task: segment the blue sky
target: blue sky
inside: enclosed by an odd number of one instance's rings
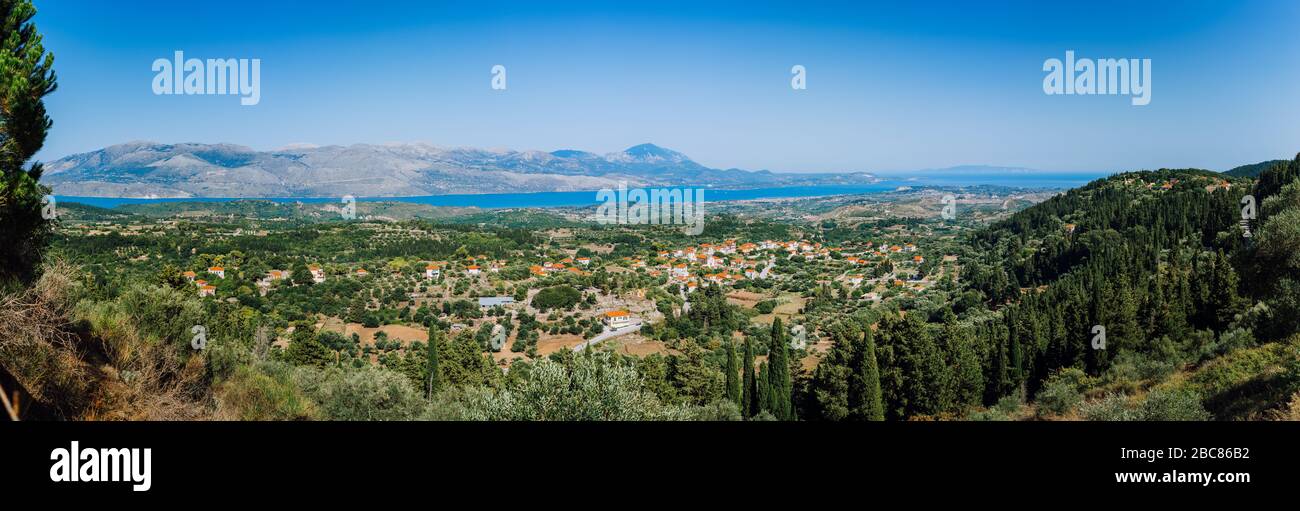
[[[683,152],[707,166],[787,171],[881,171],[987,164],[1082,172],[1164,167],[1226,168],[1300,152],[1300,65],[1300,1],[1059,2],[734,2],[433,2],[189,2],[36,0],[38,26],[55,56],[60,88],[46,101],[55,125],[39,158],[46,160],[132,140],[236,143],[266,150],[294,143],[334,144],[400,142],[548,150],[571,148],[605,153],[647,141]],[[155,96],[150,63],[177,50],[198,58],[261,58],[261,104],[243,107],[231,96]],[[1042,90],[1044,59],[1063,58],[1067,49],[1085,58],[1152,58],[1152,102],[1139,108],[1120,96],[1047,96]],[[490,90],[491,68],[498,63],[507,66],[508,90]],[[790,67],[799,63],[807,68],[808,90],[790,89]]]

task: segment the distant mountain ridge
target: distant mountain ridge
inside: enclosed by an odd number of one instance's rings
[[[48,162],[43,179],[59,195],[96,197],[221,198],[312,197],[390,197],[452,194],[575,191],[617,187],[621,181],[631,186],[682,186],[729,187],[793,186],[871,183],[876,178],[866,172],[803,174],[711,168],[698,164],[684,154],[647,143],[604,155],[571,149],[548,152],[439,147],[431,144],[365,144],[322,146],[298,144],[266,152],[231,144],[129,142]]]

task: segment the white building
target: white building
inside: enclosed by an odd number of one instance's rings
[[[631,325],[632,318],[627,310],[618,310],[614,311],[609,311],[604,314],[604,321],[605,325],[612,329],[619,329]]]

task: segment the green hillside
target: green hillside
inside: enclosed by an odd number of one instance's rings
[[[1286,164],[1287,160],[1271,160],[1263,162],[1239,166],[1223,173],[1235,177],[1257,177],[1265,170],[1277,164]]]
[[[1300,157],[1265,169],[1257,183],[1200,170],[1161,170],[1120,174],[1068,192],[1019,213],[974,235],[970,241],[985,257],[968,271],[967,286],[985,298],[993,314],[976,326],[977,336],[991,340],[986,356],[986,402],[1023,389],[1025,394],[1053,404],[1060,394],[1139,395],[1150,389],[1175,388],[1184,411],[1206,405],[1218,418],[1254,418],[1287,402],[1296,389],[1295,365],[1284,364],[1287,351],[1275,348],[1300,330],[1300,257],[1300,182]],[[1220,358],[1268,346],[1279,355],[1218,387],[1165,384],[1185,372],[1224,363]],[[1262,379],[1269,381],[1248,407],[1224,396],[1226,392],[1250,392],[1237,386]],[[1260,206],[1259,215],[1243,230],[1241,200],[1250,193]],[[1105,330],[1105,349],[1093,346],[1098,324]],[[1061,377],[1063,369],[1080,370],[1085,378]]]

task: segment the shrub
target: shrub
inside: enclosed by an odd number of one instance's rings
[[[295,369],[294,380],[306,394],[316,401],[326,417],[333,420],[412,420],[422,415],[424,402],[421,393],[408,378],[400,373],[367,365],[357,369],[320,369],[309,367],[299,367]]]
[[[663,406],[652,392],[646,389],[636,368],[616,363],[607,353],[573,358],[569,363],[556,362],[548,358],[539,360],[531,367],[527,379],[498,392],[483,394],[466,403],[466,416],[472,420],[551,420],[555,421],[672,420],[687,418],[683,409]]]
[[[993,409],[982,410],[974,412],[968,416],[968,420],[982,422],[993,422],[1008,421],[1012,419],[1009,416],[996,408],[991,408]]]
[[[1076,386],[1067,381],[1049,379],[1036,395],[1037,411],[1041,416],[1044,412],[1054,415],[1064,415],[1069,412],[1083,400]]]
[[[776,421],[778,420],[772,413],[766,410],[762,410],[761,412],[754,416],[750,418],[750,421],[757,421],[761,422]]]
[[[1142,420],[1159,421],[1205,421],[1211,419],[1211,415],[1202,404],[1200,394],[1190,389],[1175,389],[1171,390],[1159,389],[1150,393],[1140,409]]]
[[[563,285],[545,288],[538,292],[532,299],[532,306],[540,310],[557,309],[571,309],[581,298],[581,293],[576,289],[570,286],[564,286]]]
[[[1092,380],[1078,368],[1063,368],[1050,376],[1036,395],[1036,399],[1039,414],[1045,411],[1054,415],[1065,415],[1083,401],[1080,393]]]
[[[1081,405],[1080,412],[1087,420],[1104,421],[1202,421],[1209,420],[1213,417],[1202,405],[1199,393],[1190,389],[1158,389],[1151,392],[1146,399],[1133,408],[1128,405],[1128,399],[1120,394],[1110,394],[1101,400]]]
[[[718,400],[706,405],[692,407],[686,410],[686,415],[690,420],[701,421],[739,421],[743,419],[738,407],[733,401],[725,400]]]
[[[1081,404],[1079,408],[1080,413],[1087,421],[1126,421],[1137,420],[1137,413],[1127,407],[1128,398],[1122,394],[1111,393],[1099,400]]]
[[[999,399],[994,408],[1004,415],[1011,416],[1019,412],[1024,400],[1021,392],[1018,388],[1015,392]]]
[[[215,398],[217,404],[216,417],[220,419],[241,420],[308,420],[318,417],[316,405],[302,393],[293,382],[288,372],[279,364],[270,364],[270,372],[262,372],[252,366],[239,366],[231,376],[216,389]]]

